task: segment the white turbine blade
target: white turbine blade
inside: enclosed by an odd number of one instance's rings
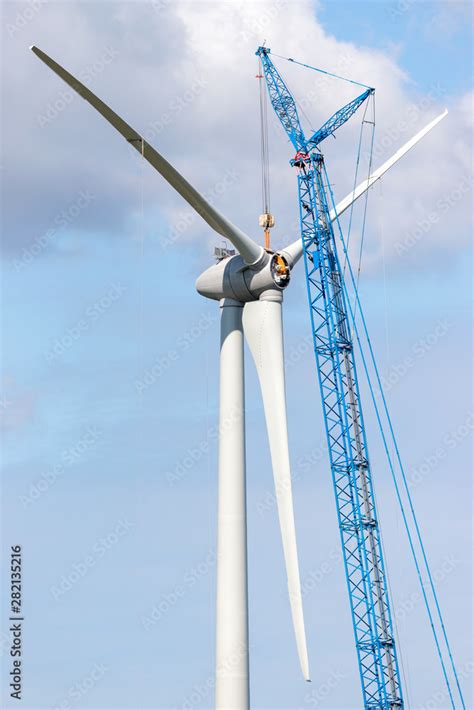
[[[270,447],[279,517],[288,582],[289,596],[300,664],[305,679],[309,681],[309,670],[300,581],[293,504],[287,428],[282,324],[282,303],[273,301],[262,300],[245,304],[243,318],[244,332],[255,362],[260,382]]]
[[[38,48],[32,45],[31,50],[52,70],[83,98],[87,101],[141,154],[197,212],[217,233],[229,239],[239,252],[247,263],[253,263],[259,259],[264,249],[256,243],[247,235],[235,226],[214,208],[207,201],[197,190],[150,145],[132,128],[109,107],[95,95],[83,84]]]
[[[449,113],[446,108],[442,113],[420,131],[381,166],[367,179],[357,186],[353,192],[348,195],[340,202],[336,206],[335,210],[331,211],[330,216],[332,221],[346,210],[391,168],[397,162],[443,119]]]
[[[330,219],[333,221],[340,216],[360,197],[371,187],[393,166],[442,120],[447,116],[449,110],[445,109],[442,113],[421,130],[405,144],[390,158],[384,163],[342,200],[330,212]],[[302,255],[302,240],[298,239],[283,250],[281,251],[289,260],[291,267],[299,260]]]

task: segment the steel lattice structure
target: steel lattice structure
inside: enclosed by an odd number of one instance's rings
[[[268,48],[260,47],[257,52],[261,60],[272,106],[297,152],[291,163],[298,172],[299,209],[308,295],[317,366],[335,496],[360,674],[364,705],[367,710],[400,708],[404,707],[382,549],[373,488],[351,331],[343,283],[343,276],[337,252],[329,205],[330,188],[323,157],[317,145],[345,123],[374,90],[369,89],[337,112],[309,140],[305,139],[294,100],[270,58]]]

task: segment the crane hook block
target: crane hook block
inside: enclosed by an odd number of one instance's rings
[[[261,228],[268,229],[274,227],[275,223],[275,219],[273,215],[269,213],[264,213],[259,216],[259,225]]]

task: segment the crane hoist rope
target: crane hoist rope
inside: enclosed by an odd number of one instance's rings
[[[259,81],[260,132],[261,150],[261,176],[262,198],[262,213],[259,218],[259,225],[264,231],[265,249],[270,249],[270,229],[274,226],[275,222],[274,216],[270,213],[270,186],[269,163],[268,119],[268,102],[266,89],[263,81],[264,77],[261,61],[259,57],[258,64],[258,72],[256,77]]]

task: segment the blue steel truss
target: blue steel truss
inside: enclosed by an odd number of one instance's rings
[[[306,139],[300,122],[296,104],[284,81],[278,71],[277,71],[269,57],[270,49],[263,47],[259,47],[256,53],[260,58],[264,72],[267,87],[272,105],[284,129],[293,145],[297,151],[305,150],[306,146]]]
[[[367,90],[339,110],[317,131],[314,134],[309,140],[307,144],[307,149],[315,148],[326,138],[331,135],[351,117],[368,97],[375,92],[372,88]]]
[[[260,47],[257,52],[261,59],[272,105],[298,153],[291,163],[298,171],[300,221],[311,322],[328,446],[360,674],[364,706],[365,710],[391,710],[404,707],[386,576],[373,488],[352,338],[344,292],[343,278],[330,217],[328,196],[330,189],[322,154],[313,150],[320,141],[345,123],[373,90],[367,91],[338,112],[307,142],[301,128],[295,102],[269,57],[270,49]]]

